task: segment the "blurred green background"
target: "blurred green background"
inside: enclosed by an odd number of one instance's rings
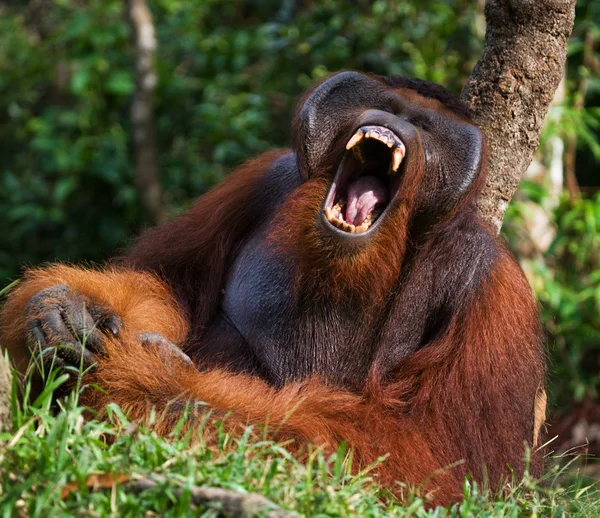
[[[484,45],[483,1],[452,0],[370,1],[211,0],[193,1],[157,0],[149,2],[156,30],[158,82],[154,99],[157,160],[168,214],[174,216],[246,158],[271,148],[289,143],[290,119],[297,97],[313,80],[338,69],[351,68],[389,75],[410,75],[438,82],[459,93]],[[136,186],[130,108],[135,86],[134,47],[124,0],[34,0],[0,3],[0,277],[2,285],[18,275],[21,266],[56,260],[103,260],[124,247],[132,236],[151,223]],[[579,0],[575,30],[570,44],[567,78],[549,114],[540,149],[526,181],[509,209],[504,231],[539,296],[552,359],[551,393],[555,406],[565,412],[598,401],[600,370],[600,219],[600,141],[600,1]]]

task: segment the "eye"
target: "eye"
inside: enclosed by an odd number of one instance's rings
[[[388,94],[382,97],[382,105],[381,109],[396,116],[400,118],[406,119],[407,109],[406,102],[396,94]]]
[[[410,124],[424,131],[430,132],[431,127],[431,123],[430,118],[424,115],[412,115],[407,119]]]

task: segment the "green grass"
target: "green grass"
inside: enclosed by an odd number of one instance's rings
[[[526,477],[503,498],[493,497],[466,481],[464,487],[465,501],[452,507],[425,511],[422,499],[412,495],[402,506],[388,497],[375,483],[369,472],[350,475],[351,455],[342,450],[327,459],[320,450],[310,451],[308,462],[300,462],[290,455],[282,445],[261,439],[261,434],[251,428],[241,437],[232,437],[221,431],[217,445],[204,443],[200,430],[163,438],[129,423],[117,407],[110,407],[113,424],[84,419],[84,412],[74,395],[61,402],[61,412],[51,411],[51,390],[47,389],[32,405],[18,405],[13,395],[13,431],[0,434],[0,513],[2,517],[23,516],[221,516],[217,507],[193,507],[191,500],[192,489],[198,485],[260,493],[282,508],[307,516],[349,516],[372,517],[397,516],[557,516],[600,517],[600,494],[593,485],[576,478],[564,487],[559,484],[561,470],[555,467],[541,483]],[[127,481],[142,477],[157,481],[156,487],[143,491],[134,491]],[[62,378],[53,373],[48,381],[50,387],[59,385]],[[121,477],[118,483],[111,482],[117,476]]]

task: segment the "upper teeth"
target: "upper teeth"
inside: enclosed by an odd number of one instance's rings
[[[361,161],[365,161],[359,147],[354,147],[365,139],[373,139],[383,143],[389,148],[393,149],[390,173],[394,173],[398,170],[403,159],[406,153],[406,149],[404,143],[391,131],[386,128],[379,126],[363,126],[356,131],[346,145],[347,150],[354,148],[355,153]]]

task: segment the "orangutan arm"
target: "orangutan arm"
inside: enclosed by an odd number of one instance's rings
[[[32,349],[55,349],[57,357],[52,360],[62,365],[88,366],[96,361],[96,356],[104,353],[107,338],[138,340],[141,333],[154,333],[177,345],[182,345],[188,335],[190,318],[197,328],[204,326],[217,307],[226,266],[241,239],[257,225],[270,207],[267,202],[273,187],[285,173],[294,174],[295,163],[288,151],[282,150],[267,153],[243,165],[214,189],[201,198],[190,211],[143,236],[120,266],[95,269],[57,264],[28,270],[16,289],[12,290],[0,311],[0,347],[4,347],[22,372],[28,365]]]
[[[14,363],[22,372],[27,367],[32,350],[64,346],[56,350],[57,357],[54,361],[62,365],[78,365],[83,355],[83,365],[87,366],[94,362],[96,353],[103,354],[104,343],[107,337],[137,336],[146,332],[158,333],[174,343],[182,343],[187,333],[187,324],[168,286],[151,274],[124,269],[110,268],[99,270],[57,264],[42,268],[28,270],[21,282],[10,294],[0,313],[1,346],[7,349]]]

